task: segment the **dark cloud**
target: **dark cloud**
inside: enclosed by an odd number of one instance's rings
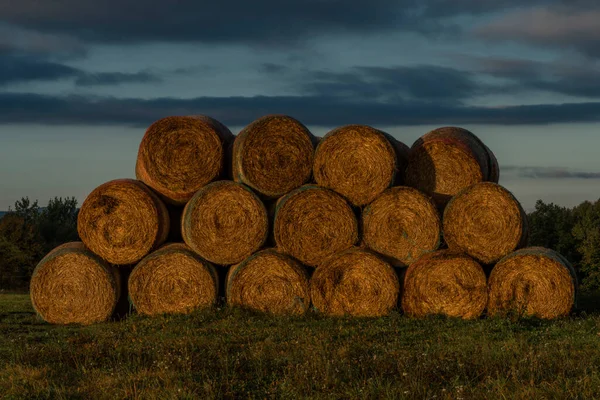
[[[573,171],[566,168],[554,167],[541,167],[519,166],[504,166],[502,170],[508,172],[510,171],[516,173],[519,177],[536,179],[537,178],[566,179],[600,179],[600,172],[589,172]]]
[[[123,83],[153,83],[162,82],[162,79],[155,75],[149,72],[127,73],[111,72],[109,73],[90,73],[82,74],[76,79],[75,84],[79,86],[96,86],[117,85]]]
[[[79,70],[62,64],[30,56],[13,54],[12,52],[0,53],[0,85],[5,85],[11,83],[45,80],[45,81],[62,79],[75,77],[81,74]]]
[[[272,113],[289,114],[310,125],[331,126],[354,123],[382,126],[432,124],[441,125],[482,124],[543,124],[563,122],[600,122],[600,103],[583,103],[498,107],[493,108],[461,106],[442,103],[417,101],[399,101],[386,103],[374,101],[350,101],[337,97],[318,96],[292,97],[203,97],[192,99],[159,98],[150,100],[76,96],[58,97],[18,93],[0,93],[0,123],[30,123],[34,121],[41,124],[118,124],[146,126],[157,119],[170,115],[207,114],[231,126],[246,125],[258,117]]]

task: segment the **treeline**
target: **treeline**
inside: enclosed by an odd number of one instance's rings
[[[45,208],[38,207],[38,201],[32,202],[26,197],[15,203],[15,208],[10,210],[0,221],[0,290],[26,289],[35,266],[51,249],[65,242],[79,240],[77,232],[77,200],[73,198],[53,198]],[[529,245],[549,247],[563,254],[573,265],[578,273],[582,290],[595,291],[600,290],[600,200],[593,202],[586,201],[573,208],[567,208],[538,200],[534,211],[528,214],[530,229],[530,238]]]

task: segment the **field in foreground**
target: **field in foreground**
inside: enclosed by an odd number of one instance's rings
[[[88,327],[48,325],[35,316],[27,294],[0,294],[0,393],[6,398],[290,398],[394,398],[511,399],[600,398],[600,314],[596,298],[583,299],[584,312],[572,317],[556,321],[493,319],[466,321],[437,318],[413,320],[396,313],[388,317],[375,319],[325,318],[313,314],[303,317],[269,317],[246,311],[227,308],[197,312],[191,315],[148,318],[135,315],[121,322],[111,322]]]

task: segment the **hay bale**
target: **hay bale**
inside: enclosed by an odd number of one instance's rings
[[[196,254],[187,246],[181,243],[172,243],[163,246],[142,259],[135,267],[130,275],[128,285],[130,298],[138,313],[146,315],[173,314],[184,314],[199,308],[204,308],[214,305],[217,299],[218,291],[218,278],[215,268],[208,262]]]
[[[468,319],[477,318],[482,314],[486,306],[487,298],[486,275],[481,265],[467,255],[446,250],[441,250],[423,256],[408,268],[405,275],[402,298],[402,307],[405,314],[412,317],[423,317],[429,315],[443,315]]]
[[[136,263],[152,250],[164,242],[168,234],[170,222],[168,212],[163,202],[146,186],[142,182],[131,179],[116,179],[103,184],[92,191],[84,201],[78,215],[78,233],[83,243],[96,254],[113,264],[123,265]]]
[[[453,127],[443,127],[432,131],[422,136],[412,145],[406,172],[406,185],[414,187],[433,197],[439,208],[443,208],[450,199],[463,189],[473,184],[489,180],[489,155],[483,143],[471,132],[461,128]]]
[[[374,128],[363,125],[347,125],[335,129],[326,134],[317,146],[313,168],[314,179],[318,185],[331,189],[342,195],[354,206],[362,206],[371,202],[387,188],[393,184],[397,171],[396,151],[384,133]]]
[[[237,182],[245,184],[267,198],[275,198],[283,195],[309,181],[311,176],[315,144],[316,139],[306,127],[294,118],[284,115],[267,115],[253,122],[242,130],[236,137],[233,145],[232,164],[233,179]]]
[[[274,221],[274,237],[276,245],[281,251],[294,257],[306,265],[316,267],[327,258],[338,252],[350,248],[358,241],[358,224],[357,219],[353,211],[346,201],[338,194],[328,189],[313,185],[304,185],[281,198],[276,205]]]
[[[488,181],[492,182],[497,183],[499,182],[500,172],[499,165],[496,157],[494,153],[488,147],[484,145],[488,154],[489,159],[489,172]]]
[[[577,278],[574,269],[566,259],[558,253],[550,249],[539,247],[530,247],[519,250],[508,255],[498,262],[492,270],[488,283],[489,298],[488,305],[488,315],[492,316],[510,314],[520,316],[533,316],[546,319],[550,319],[568,315],[576,302],[577,286]]]
[[[525,246],[527,242],[528,223],[526,215],[519,202],[510,192],[500,185],[490,182],[483,182],[471,186],[465,189],[453,198],[446,207],[443,218],[443,230],[444,238],[450,249],[468,254],[482,264],[491,264],[517,249]]]
[[[366,247],[391,259],[393,265],[399,267],[408,266],[424,254],[435,250],[440,246],[441,234],[441,218],[434,202],[426,195],[413,188],[398,186],[386,190],[371,203],[363,209],[361,221],[362,225],[363,242]]]
[[[239,263],[256,251],[264,244],[268,234],[269,223],[266,209],[263,203],[247,186],[231,181],[216,181],[199,190],[187,204],[183,212],[182,223],[182,235],[185,242],[190,248],[206,260],[219,265],[226,265]]]
[[[105,321],[109,319],[114,311],[120,296],[121,284],[118,271],[86,248],[82,242],[70,242],[57,247],[47,254],[37,265],[32,275],[30,283],[30,295],[32,304],[35,310],[42,319],[53,324],[68,324],[73,323],[86,325]]]
[[[158,120],[149,126],[140,144],[136,164],[136,177],[160,194],[165,201],[177,205],[184,205],[193,195],[199,189],[220,176],[224,172],[227,144],[233,140],[233,135],[224,125],[212,118],[205,116],[171,116]]]
[[[396,156],[397,165],[395,178],[394,183],[395,186],[401,186],[405,185],[406,177],[406,169],[408,165],[408,160],[410,152],[410,147],[396,139],[390,135],[386,133],[384,133],[394,148]]]
[[[296,260],[273,249],[267,249],[256,253],[237,265],[231,267],[227,275],[226,296],[228,304],[244,307],[267,313],[282,315],[287,314],[304,314],[310,306],[310,299],[308,274],[305,268]]]
[[[325,263],[315,270],[310,282],[311,297],[315,309],[323,314],[339,316],[345,315],[369,317],[386,315],[397,305],[400,288],[398,277],[392,267],[372,252],[357,248],[351,248],[329,258]]]

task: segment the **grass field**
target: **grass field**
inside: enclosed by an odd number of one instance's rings
[[[134,315],[124,320],[86,327],[49,325],[36,318],[26,294],[0,294],[0,396],[7,398],[142,398],[307,398],[512,399],[600,398],[600,321],[599,302],[591,297],[582,299],[584,311],[570,318],[555,321],[494,319],[464,321],[441,318],[413,320],[396,313],[388,317],[373,319],[327,318],[312,314],[301,318],[269,317],[246,311],[226,308],[197,312],[191,315],[145,318]]]

